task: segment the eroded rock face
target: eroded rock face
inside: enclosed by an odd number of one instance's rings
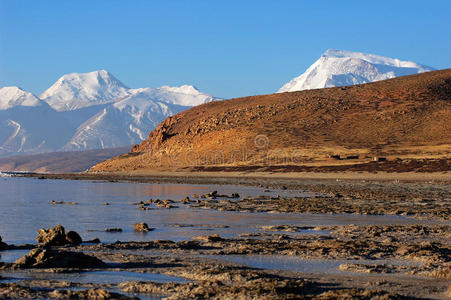
[[[104,267],[107,265],[100,260],[92,256],[87,255],[83,253],[64,251],[53,250],[41,248],[36,248],[31,250],[28,254],[19,259],[13,264],[13,268],[93,268]]]
[[[40,246],[46,247],[53,246],[58,246],[70,244],[79,244],[83,241],[77,232],[73,231],[69,231],[66,235],[65,229],[62,225],[58,225],[53,228],[45,229],[38,229],[38,235],[36,239]]]

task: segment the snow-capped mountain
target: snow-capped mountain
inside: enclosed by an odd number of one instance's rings
[[[83,150],[133,145],[145,139],[151,130],[167,117],[193,106],[216,100],[213,96],[201,92],[191,85],[185,85],[178,87],[170,87],[129,89],[111,74],[104,70],[85,73],[74,73],[64,75],[38,98],[32,94],[15,87],[5,87],[0,89],[0,156],[10,155],[16,153],[37,153],[55,151]]]
[[[191,85],[183,85],[178,87],[163,86],[159,88],[154,92],[155,96],[161,99],[165,99],[166,102],[178,105],[187,106],[195,106],[209,102],[213,101],[215,98],[208,94],[200,92],[197,88]]]
[[[287,92],[304,90],[322,88],[360,84],[382,80],[434,70],[433,68],[415,63],[410,61],[403,61],[396,59],[370,54],[338,50],[328,50],[301,75],[293,79],[279,89],[278,92]]]
[[[117,101],[117,99],[129,95],[128,88],[111,74],[103,70],[86,73],[73,73],[64,75],[57,80],[50,88],[40,95],[41,99],[46,102],[57,111],[62,111],[73,110],[89,106],[103,104]]]
[[[46,103],[42,101],[32,94],[17,87],[4,87],[0,89],[0,156],[18,153],[32,153],[52,151],[61,147],[65,144],[62,141],[69,139],[74,129],[59,113],[54,110]]]
[[[150,131],[154,128],[169,115],[173,115],[194,105],[204,103],[213,99],[211,96],[197,92],[192,95],[163,91],[159,89],[145,88],[133,90],[131,95],[122,100],[109,105],[101,110],[95,115],[80,126],[74,136],[65,146],[62,150],[82,150],[100,148],[107,148],[116,147],[138,143],[146,139]],[[186,103],[190,106],[183,106],[173,103]]]
[[[213,101],[213,100],[217,99],[210,95],[200,91],[192,85],[184,85],[177,87],[163,86],[159,88],[147,88],[135,89],[129,90],[132,98],[134,93],[140,93],[141,95],[153,100],[158,101],[162,101],[167,103],[185,106],[195,106]]]
[[[42,101],[35,96],[31,93],[25,91],[18,87],[14,86],[9,86],[11,87],[6,87],[0,88],[0,110],[5,110],[10,109],[14,107],[19,106],[33,107],[42,105]]]

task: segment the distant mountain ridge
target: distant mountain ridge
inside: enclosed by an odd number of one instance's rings
[[[159,88],[146,88],[130,89],[105,69],[86,73],[74,73],[63,75],[48,89],[38,97],[18,87],[0,87],[0,157],[15,154],[29,154],[58,151],[65,151],[101,149],[125,146],[141,142],[154,127],[167,117],[190,107],[219,99],[201,92],[191,85],[183,85],[179,87],[163,86]]]
[[[301,75],[293,79],[281,87],[277,92],[288,92],[313,89],[361,84],[393,78],[400,76],[410,75],[434,70],[433,68],[409,61],[404,61],[372,54],[367,54],[359,52],[355,52],[329,49]]]
[[[30,154],[46,152],[84,150],[125,146],[142,142],[155,127],[167,117],[178,113],[190,107],[214,101],[218,98],[200,91],[192,85],[184,85],[177,87],[164,86],[157,88],[129,88],[105,69],[86,73],[72,73],[61,76],[55,83],[38,97],[17,87],[0,87],[0,157],[15,154]],[[279,92],[358,84],[433,70],[432,68],[415,63],[371,54],[338,50],[328,50],[302,75],[292,80],[281,88]]]

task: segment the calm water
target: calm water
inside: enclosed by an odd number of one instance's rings
[[[153,273],[146,273],[123,271],[101,271],[65,273],[57,273],[33,271],[16,271],[11,273],[5,272],[1,272],[0,274],[4,277],[6,282],[14,282],[25,279],[28,280],[49,280],[68,281],[78,283],[91,283],[95,284],[112,283],[119,283],[129,281],[150,281],[162,283],[171,282],[177,282],[182,283],[189,282],[189,280],[179,277],[171,276],[163,274]]]
[[[405,266],[420,265],[423,263],[404,260],[389,260],[385,259],[375,260],[352,260],[337,259],[333,260],[317,259],[304,259],[298,256],[280,255],[205,255],[204,257],[227,261],[245,265],[256,268],[274,270],[284,270],[307,273],[336,274],[356,274],[352,272],[339,270],[338,267],[342,264],[348,263],[359,264],[380,265],[384,264],[389,265],[400,265]],[[367,276],[369,273],[361,273],[362,276]]]
[[[177,209],[155,209],[147,211],[138,210],[136,205],[127,204],[153,198],[180,200],[195,193],[202,194],[215,190],[222,194],[231,194],[237,192],[242,196],[267,195],[296,195],[313,196],[307,193],[279,190],[265,192],[263,188],[222,185],[154,184],[56,180],[41,180],[33,178],[22,178],[6,177],[0,179],[0,234],[4,242],[12,244],[35,243],[36,232],[40,228],[49,228],[61,223],[68,230],[76,230],[85,240],[98,238],[103,242],[164,239],[179,240],[190,239],[194,236],[218,233],[222,236],[229,237],[242,233],[256,232],[256,226],[276,224],[294,224],[304,226],[355,224],[388,224],[416,222],[412,219],[393,216],[324,215],[221,212],[210,210],[188,208],[176,202]],[[143,234],[133,233],[133,225],[138,222],[145,222],[156,230]],[[76,202],[79,205],[50,205],[51,200],[59,201]],[[103,232],[105,228],[121,227],[124,232],[116,233]],[[107,207],[103,202],[110,202]]]

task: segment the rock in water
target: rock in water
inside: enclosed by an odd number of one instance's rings
[[[62,245],[66,244],[66,239],[65,230],[63,226],[58,224],[57,226],[56,226],[52,229],[43,229],[43,228],[38,230],[38,235],[36,239],[40,246],[51,246]]]
[[[95,257],[87,255],[83,253],[64,251],[53,250],[41,248],[36,248],[31,250],[28,254],[18,259],[12,266],[16,268],[89,268],[106,267],[105,263]]]
[[[78,233],[74,231],[70,231],[66,233],[66,241],[71,244],[80,244],[82,243],[82,239]]]
[[[149,228],[147,224],[148,223],[136,223],[134,226],[134,231],[139,232],[147,232],[153,230],[153,228]]]
[[[66,235],[65,228],[59,224],[53,228],[47,229],[38,229],[38,235],[36,239],[40,246],[46,247],[53,246],[57,246],[71,244],[81,244],[82,240],[79,234],[74,231],[69,231]]]
[[[2,250],[6,248],[7,244],[3,242],[2,243],[2,238],[0,235],[0,250]]]

